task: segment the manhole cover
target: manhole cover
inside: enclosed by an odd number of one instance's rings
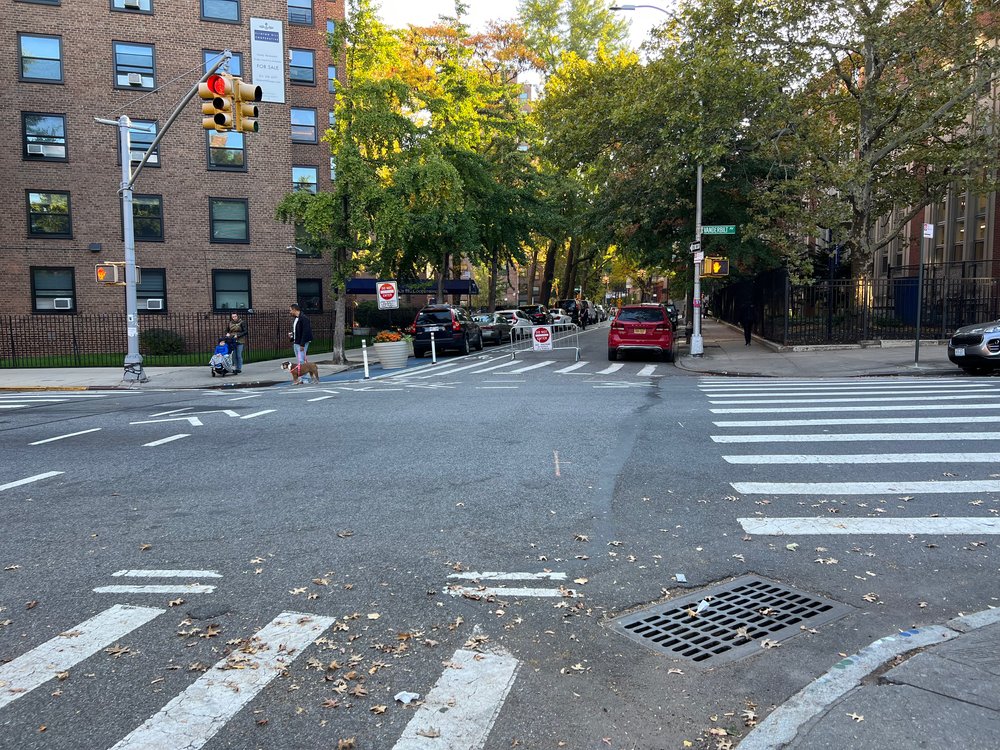
[[[757,576],[743,576],[732,581],[617,618],[612,623],[613,629],[638,642],[672,657],[683,658],[698,664],[713,664],[739,659],[761,650],[760,641],[765,638],[781,641],[801,632],[801,626],[812,627],[838,619],[852,610],[847,605],[821,598]]]

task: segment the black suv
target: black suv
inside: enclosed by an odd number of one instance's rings
[[[519,305],[519,309],[529,317],[534,325],[547,325],[552,322],[552,318],[545,306],[538,304]]]
[[[431,350],[431,334],[434,334],[435,352],[441,352],[447,349],[457,350],[468,355],[472,348],[481,351],[484,345],[481,328],[463,309],[444,304],[426,306],[419,311],[410,330],[413,336],[413,344],[414,356],[418,358],[426,355]]]

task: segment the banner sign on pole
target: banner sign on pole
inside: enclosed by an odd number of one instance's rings
[[[285,73],[284,69],[285,53],[282,21],[258,18],[250,18],[251,39],[250,46],[252,81],[262,89],[264,102],[285,103]]]

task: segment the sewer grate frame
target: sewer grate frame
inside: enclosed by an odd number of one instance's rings
[[[830,623],[854,611],[853,607],[827,598],[811,594],[779,582],[756,575],[745,575],[735,579],[617,617],[611,621],[611,630],[664,655],[707,667],[738,660],[759,652],[761,640],[766,638],[781,642],[801,633],[802,629]],[[711,597],[705,610],[695,618],[687,613],[707,597]],[[746,627],[749,640],[738,638],[736,629]]]

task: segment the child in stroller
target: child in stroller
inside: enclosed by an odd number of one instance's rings
[[[218,342],[209,363],[211,368],[212,377],[219,376],[224,377],[235,372],[232,356],[234,345],[233,339],[229,337],[221,337]]]

